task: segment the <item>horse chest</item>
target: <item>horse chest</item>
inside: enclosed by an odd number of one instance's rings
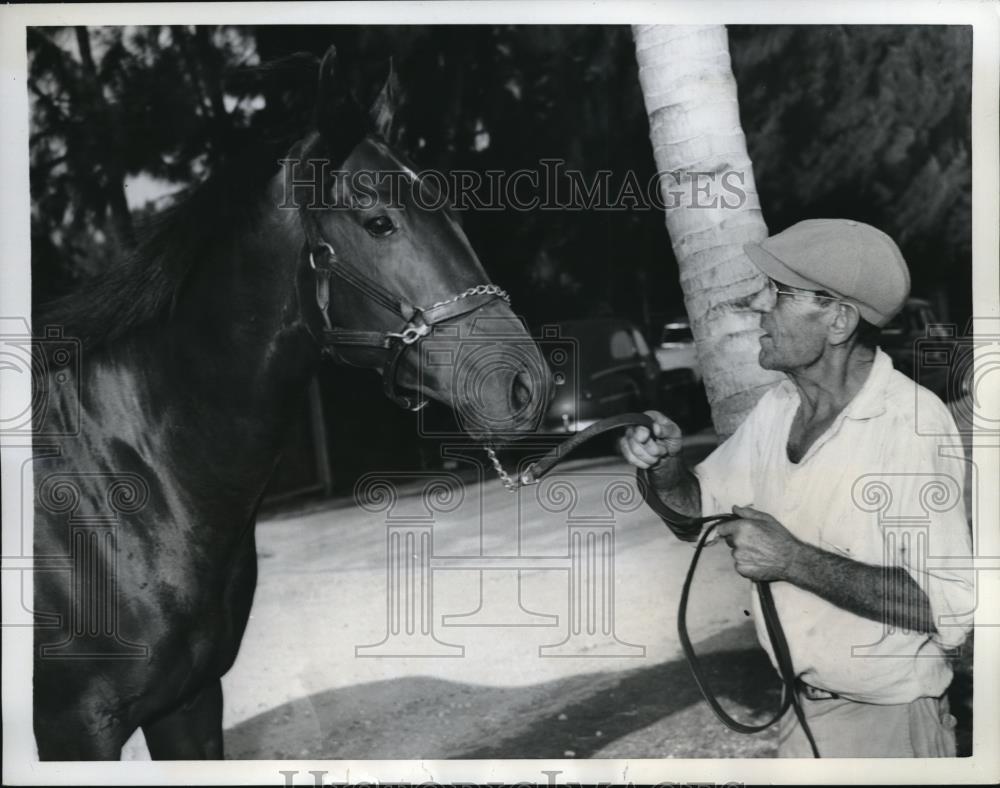
[[[223,672],[233,660],[246,623],[256,580],[256,557],[252,528],[232,526],[239,538],[224,540],[199,538],[199,534],[219,533],[204,523],[188,525],[147,509],[139,516],[122,518],[111,526],[76,516],[78,524],[50,515],[36,518],[36,553],[42,555],[69,555],[74,561],[64,572],[41,573],[36,583],[36,608],[59,615],[66,625],[45,635],[43,641],[57,643],[68,638],[69,648],[85,653],[95,650],[91,638],[69,638],[69,630],[89,632],[113,627],[121,641],[136,644],[148,651],[148,664],[156,674],[157,666],[174,665],[189,673]],[[97,565],[114,583],[113,598],[87,574]],[[111,621],[78,621],[73,617],[86,616],[89,609],[112,610]],[[81,592],[93,605],[79,605]],[[99,648],[116,648],[106,643]]]
[[[123,586],[129,588],[149,606],[174,619],[180,629],[209,629],[218,633],[217,625],[232,615],[242,615],[252,598],[252,584],[249,578],[255,579],[256,561],[252,530],[246,531],[232,525],[236,538],[225,540],[202,538],[200,534],[213,533],[206,524],[188,529],[188,539],[178,539],[176,535],[143,534],[125,542],[136,547],[135,553],[124,556],[126,564],[135,568]]]

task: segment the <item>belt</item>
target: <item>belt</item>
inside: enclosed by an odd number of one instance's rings
[[[818,688],[808,684],[799,678],[796,678],[796,689],[801,696],[811,701],[835,699],[840,698],[839,694]]]

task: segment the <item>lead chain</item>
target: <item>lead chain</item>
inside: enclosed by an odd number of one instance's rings
[[[511,303],[509,295],[504,289],[492,284],[481,284],[467,289],[461,293],[442,301],[436,302],[422,311],[428,311],[454,303],[464,298],[479,295],[492,295],[502,298],[509,304]],[[506,490],[514,493],[520,487],[520,483],[516,481],[506,472],[493,448],[487,444],[484,448],[497,474]]]
[[[507,292],[501,288],[495,285],[490,284],[488,285],[479,285],[469,288],[461,293],[443,301],[438,302],[423,310],[427,311],[456,302],[464,298],[476,295],[494,295],[504,299],[509,304],[510,298]]]
[[[495,451],[492,447],[487,445],[484,448],[497,474],[506,490],[510,492],[516,492],[520,486],[520,482],[513,480],[503,467]]]

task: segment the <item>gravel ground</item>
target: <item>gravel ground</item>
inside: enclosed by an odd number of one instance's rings
[[[567,638],[568,571],[527,567],[520,571],[434,571],[434,637],[461,649],[459,658],[359,657],[354,649],[386,638],[388,513],[367,511],[346,500],[307,511],[273,517],[258,524],[260,577],[249,627],[237,663],[224,680],[227,758],[247,759],[757,758],[775,755],[775,729],[751,737],[731,732],[715,719],[693,683],[676,637],[676,603],[692,548],[673,539],[644,506],[617,514],[614,521],[614,641],[643,647],[628,656],[594,656],[602,646],[578,643],[568,658],[542,658],[538,648]],[[598,516],[607,490],[632,474],[621,460],[591,457],[571,466],[578,497],[574,516],[507,495],[494,480],[467,486],[460,506],[433,519],[433,556],[489,555],[566,556],[567,525]],[[703,555],[689,616],[692,637],[713,687],[730,713],[751,723],[765,720],[779,703],[778,680],[758,645],[746,612],[750,585],[734,573],[728,550],[716,545]],[[971,724],[971,646],[960,656],[952,706],[959,719],[959,745],[967,754]],[[420,518],[413,508],[421,480],[400,479],[397,518]],[[127,747],[125,758],[146,757],[140,735]],[[704,455],[714,443],[709,437],[691,449]]]

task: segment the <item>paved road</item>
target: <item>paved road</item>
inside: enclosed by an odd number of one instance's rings
[[[307,514],[261,521],[257,528],[260,575],[251,618],[237,663],[224,680],[227,758],[403,759],[418,758],[708,757],[768,755],[774,747],[770,736],[734,735],[715,722],[691,681],[676,635],[676,603],[693,548],[675,539],[637,497],[631,468],[617,458],[574,461],[539,485],[511,495],[491,476],[481,483],[446,474],[424,477],[386,475],[370,479],[365,504],[346,499]],[[689,616],[691,632],[722,695],[733,708],[759,720],[776,702],[776,680],[757,645],[746,613],[750,585],[735,574],[725,546],[715,546],[703,555]],[[432,562],[432,592],[421,599],[421,548]],[[140,735],[126,747],[125,759],[145,757]],[[571,536],[587,557],[571,572]],[[388,637],[395,610],[399,610],[399,636]],[[390,591],[390,576],[399,568],[399,593]],[[402,539],[399,550],[390,547],[390,533]]]
[[[259,582],[249,625],[237,663],[224,680],[227,757],[243,759],[338,759],[767,757],[774,754],[774,730],[752,737],[731,733],[713,718],[693,684],[676,635],[676,606],[693,548],[676,540],[636,497],[631,470],[620,459],[600,458],[574,462],[539,486],[511,495],[491,475],[482,483],[452,474],[420,477],[388,474],[369,479],[363,499],[330,502],[313,512],[263,520],[258,526]],[[762,721],[777,702],[777,680],[757,644],[747,613],[750,585],[735,574],[727,548],[717,544],[703,555],[689,613],[691,636],[725,705],[748,721]],[[126,760],[146,756],[140,734],[125,749]],[[968,706],[971,658],[956,684]],[[571,571],[574,539],[585,559]],[[694,460],[712,447],[708,440],[692,448]],[[964,739],[971,720],[960,716]]]
[[[637,498],[629,468],[618,459],[580,460],[542,485],[511,496],[491,477],[481,484],[443,475],[434,479],[403,476],[372,479],[366,504],[343,501],[331,509],[259,523],[260,580],[248,629],[238,661],[224,681],[227,755],[233,758],[657,757],[763,754],[771,745],[769,737],[743,738],[717,727],[692,685],[676,636],[676,604],[692,548],[675,540]],[[724,695],[739,709],[769,709],[775,683],[757,647],[746,614],[749,586],[733,572],[727,549],[715,546],[704,556],[690,616],[693,640],[703,649]],[[433,593],[420,604],[421,534],[431,534]],[[591,556],[570,573],[571,534]],[[392,604],[401,604],[399,636],[389,637]],[[399,559],[400,593],[389,593],[389,574]],[[400,551],[387,548],[390,533],[401,536]],[[415,606],[407,619],[407,594]],[[420,635],[421,611],[427,633]],[[569,637],[574,615],[577,633]]]
[[[364,508],[352,500],[334,501],[311,513],[263,520],[258,526],[260,578],[251,619],[237,663],[224,680],[226,745],[229,758],[409,759],[413,758],[748,757],[773,755],[773,733],[749,737],[729,732],[714,719],[693,685],[676,637],[676,605],[692,547],[676,541],[647,509],[630,499],[631,471],[621,460],[607,458],[573,463],[549,486],[510,496],[491,475],[483,484],[452,481],[452,494],[432,495],[430,512],[421,493],[429,478],[393,477],[383,480],[395,490],[395,505],[386,508],[375,485]],[[725,704],[751,721],[761,720],[777,701],[776,679],[757,645],[746,611],[750,585],[735,574],[727,549],[717,545],[703,555],[689,615],[692,637]],[[389,638],[388,532],[405,532],[433,534],[433,608],[424,608],[438,656],[404,657],[400,638]],[[573,604],[581,596],[570,587],[568,534],[585,532],[614,533],[612,605],[593,599],[579,608],[603,612],[597,630],[611,628],[614,638],[568,638]],[[967,752],[971,713],[971,647],[960,662],[952,703],[960,718],[960,746]],[[126,748],[125,759],[147,757],[139,733]],[[706,435],[690,447],[692,461],[709,451],[714,441]],[[483,556],[504,556],[485,570]],[[596,591],[600,573],[592,570],[590,586]],[[356,649],[383,642],[382,651]],[[564,644],[560,655],[543,647]]]

